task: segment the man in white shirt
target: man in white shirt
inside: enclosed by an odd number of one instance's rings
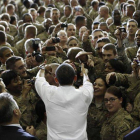
[[[75,72],[72,66],[68,64],[64,63],[59,66],[56,71],[56,76],[55,80],[59,83],[59,87],[49,85],[49,83],[45,80],[44,75],[45,70],[42,69],[38,72],[37,77],[35,84],[36,89],[39,95],[45,104],[47,117],[47,140],[87,140],[87,135],[86,131],[87,119],[86,121],[88,108],[92,100],[93,96],[93,87],[91,83],[90,84],[89,79],[83,65],[82,64],[83,82],[83,86],[76,90],[74,86],[73,87],[73,82],[76,81],[76,77]]]

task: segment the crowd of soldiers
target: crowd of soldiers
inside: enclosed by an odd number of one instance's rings
[[[93,83],[94,91],[94,97],[89,109],[87,116],[87,134],[89,140],[122,140],[124,136],[140,125],[140,92],[140,28],[140,0],[2,0],[0,4],[0,73],[1,77],[0,82],[0,93],[7,92],[13,95],[21,111],[20,125],[26,130],[26,126],[31,126],[35,129],[36,133],[32,133],[40,140],[45,140],[47,137],[47,130],[46,121],[47,117],[44,104],[36,92],[34,85],[34,78],[42,65],[46,64],[45,71],[45,78],[51,85],[58,86],[54,79],[55,75],[55,71],[58,66],[63,63],[68,63],[73,66],[77,75],[77,81],[73,83],[76,88],[79,88],[82,84],[81,63],[83,63],[88,72],[89,79]],[[109,95],[105,93],[112,93],[112,96],[108,99]],[[107,89],[113,85],[113,89]],[[114,111],[110,111],[113,107]],[[121,94],[116,93],[117,91]]]

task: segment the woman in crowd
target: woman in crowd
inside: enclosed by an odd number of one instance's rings
[[[117,59],[110,59],[105,65],[105,73],[107,74],[111,72],[124,73],[124,69],[125,70],[123,62]]]
[[[87,120],[87,129],[88,139],[91,140],[100,140],[100,134],[102,123],[106,120],[106,116],[107,112],[106,108],[105,108],[103,100],[104,100],[104,95],[108,86],[107,85],[105,79],[105,77],[103,76],[98,76],[100,77],[96,78],[95,82],[93,83],[94,91],[94,97],[92,102],[89,107],[88,115]]]
[[[105,105],[109,113],[108,112],[108,116],[106,120],[103,124],[101,130],[101,139],[104,140],[122,140],[124,136],[130,132],[133,128],[133,120],[131,116],[125,111],[123,107],[124,107],[125,103],[125,98],[123,98],[123,95],[120,89],[121,88],[119,88],[115,86],[112,86],[108,88],[105,94],[104,99]]]

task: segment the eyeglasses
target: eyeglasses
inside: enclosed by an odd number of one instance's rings
[[[104,99],[104,102],[107,103],[108,103],[108,100],[111,104],[112,103],[117,99],[119,98],[111,98],[109,99]]]

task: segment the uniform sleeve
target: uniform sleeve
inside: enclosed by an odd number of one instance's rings
[[[132,126],[131,122],[127,122],[125,121],[120,124],[122,125],[119,125],[116,131],[117,131],[116,134],[116,140],[123,140],[124,136],[131,132],[133,128],[130,127]]]

